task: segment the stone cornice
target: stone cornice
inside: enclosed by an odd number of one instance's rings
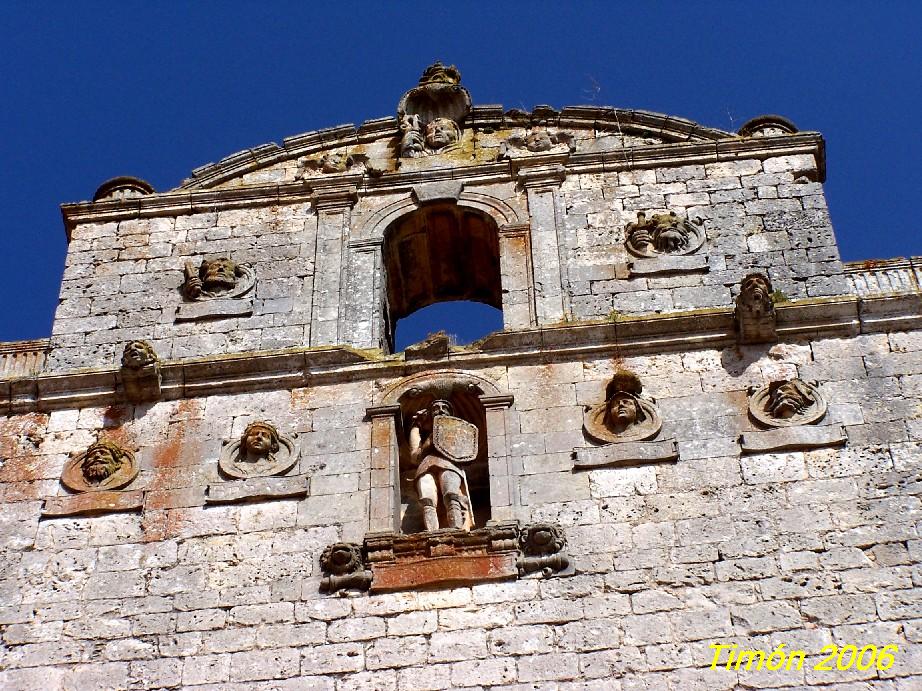
[[[117,221],[128,219],[184,215],[218,210],[312,202],[320,189],[335,185],[337,178],[332,177],[300,182],[219,189],[182,189],[130,199],[62,204],[61,208],[68,239],[74,226],[80,223]],[[799,133],[774,137],[743,138],[729,137],[717,140],[644,146],[601,152],[574,153],[561,165],[566,174],[618,171],[667,166],[702,164],[746,158],[762,159],[782,155],[807,154],[816,156],[820,181],[825,177],[824,141],[818,133]],[[505,182],[515,179],[516,171],[530,165],[520,160],[421,171],[388,173],[380,176],[342,176],[356,186],[356,194],[365,195],[405,192],[421,182],[462,179],[473,185],[478,183]]]
[[[452,368],[476,370],[486,367],[589,357],[634,355],[699,348],[723,348],[737,343],[732,307],[662,315],[621,318],[611,322],[575,323],[535,329],[498,332],[469,347],[451,349],[447,359]],[[299,387],[378,378],[397,378],[431,369],[433,362],[425,359],[406,361],[401,354],[387,356],[375,351],[357,351],[343,346],[245,353],[161,363],[163,400],[234,392]],[[778,340],[791,341],[808,338],[852,337],[858,334],[922,328],[922,293],[864,298],[846,296],[781,303],[776,307]],[[0,380],[0,414],[125,403],[124,394],[119,384],[119,369],[113,368]],[[753,347],[771,348],[771,343]]]

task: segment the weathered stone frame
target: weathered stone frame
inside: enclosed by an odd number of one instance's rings
[[[400,500],[398,418],[401,412],[397,401],[402,394],[413,387],[424,386],[427,382],[446,378],[477,386],[483,393],[477,396],[484,408],[488,451],[487,459],[490,487],[491,521],[501,521],[517,518],[518,497],[512,486],[514,479],[511,473],[508,458],[507,430],[511,425],[513,395],[503,393],[490,381],[471,373],[448,370],[437,370],[411,376],[403,379],[385,393],[380,404],[366,409],[366,415],[372,426],[371,435],[369,532],[400,531]]]
[[[513,207],[503,200],[476,188],[466,189],[461,182],[447,181],[416,185],[410,193],[379,209],[354,228],[348,246],[349,284],[344,286],[346,323],[352,334],[351,346],[362,348],[383,347],[391,324],[386,324],[387,310],[382,308],[387,301],[386,286],[381,277],[383,262],[383,248],[386,230],[397,220],[422,208],[424,204],[442,201],[486,214],[495,222],[498,231],[503,320],[505,329],[521,329],[536,325],[530,226]]]

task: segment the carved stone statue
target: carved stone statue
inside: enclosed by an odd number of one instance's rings
[[[467,116],[471,108],[470,94],[460,84],[461,75],[457,68],[437,62],[425,70],[417,86],[404,94],[398,106],[398,118],[401,134],[399,158],[416,158],[445,152],[461,141],[460,122]]]
[[[469,530],[473,525],[473,521],[466,475],[461,466],[472,462],[477,458],[479,432],[476,426],[460,418],[453,416],[452,404],[448,400],[439,399],[432,402],[428,408],[418,411],[413,417],[408,437],[411,464],[416,466],[415,479],[426,531],[445,527]],[[440,526],[438,507],[441,500],[448,525]]]
[[[659,433],[662,425],[661,420],[652,402],[641,398],[642,385],[637,375],[625,370],[620,370],[614,374],[606,389],[606,399],[604,403],[589,408],[584,419],[584,430],[587,436],[598,442],[607,443],[646,440],[651,439]]]
[[[735,315],[741,343],[756,343],[774,340],[776,336],[775,324],[776,320],[776,315],[772,298],[773,291],[771,282],[766,275],[759,273],[751,273],[744,278],[741,284],[741,289],[736,301]]]
[[[148,342],[141,340],[134,340],[127,343],[123,351],[121,362],[121,379],[127,398],[133,402],[138,402],[156,400],[160,397],[161,385],[160,362],[153,348]]]
[[[274,425],[263,421],[249,423],[240,439],[225,444],[219,462],[219,467],[225,475],[235,478],[243,478],[278,475],[290,470],[298,460],[299,449],[291,438],[280,434]]]
[[[182,288],[184,296],[191,301],[202,301],[220,298],[234,298],[239,297],[250,291],[255,284],[255,274],[251,268],[243,264],[238,264],[229,258],[204,259],[197,271],[190,261],[185,264],[185,281]]]
[[[664,214],[654,214],[648,218],[644,212],[638,212],[636,223],[627,224],[625,246],[634,255],[640,257],[654,257],[662,255],[684,255],[693,253],[703,245],[704,234],[697,228],[683,219],[679,218],[675,212]]]
[[[88,492],[120,489],[132,482],[138,475],[139,469],[133,454],[113,441],[105,440],[97,440],[87,450],[68,461],[65,465],[61,480],[66,487],[75,492]]]
[[[826,413],[826,403],[816,388],[798,378],[772,382],[754,392],[750,399],[749,406],[750,413],[755,420],[768,427],[782,427],[811,424],[821,419]]]
[[[372,580],[371,572],[365,569],[364,559],[361,546],[354,543],[335,543],[325,548],[320,557],[320,565],[325,577],[321,579],[320,588],[321,592],[331,593],[339,590],[352,588],[360,590],[367,590]]]

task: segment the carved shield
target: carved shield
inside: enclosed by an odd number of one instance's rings
[[[457,417],[446,415],[436,415],[433,420],[432,445],[438,453],[453,462],[463,464],[470,463],[476,459],[478,451],[478,428],[469,422]]]

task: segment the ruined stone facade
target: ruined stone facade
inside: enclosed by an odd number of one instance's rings
[[[666,115],[609,108],[537,108],[530,113],[473,105],[455,69],[435,64],[399,103],[396,117],[299,135],[198,168],[179,188],[162,193],[131,177],[104,183],[93,201],[62,207],[70,245],[51,339],[0,346],[0,687],[14,689],[509,689],[542,691],[807,687],[904,690],[922,688],[922,333],[922,265],[916,259],[842,265],[823,196],[824,142],[774,116],[754,119],[735,135]],[[436,301],[474,299],[502,309],[504,329],[468,347],[453,347],[442,337],[393,353],[395,321]],[[891,663],[821,668],[829,646],[898,646]],[[805,651],[803,665],[733,664],[726,651],[777,649]],[[717,666],[712,645],[726,646]]]

